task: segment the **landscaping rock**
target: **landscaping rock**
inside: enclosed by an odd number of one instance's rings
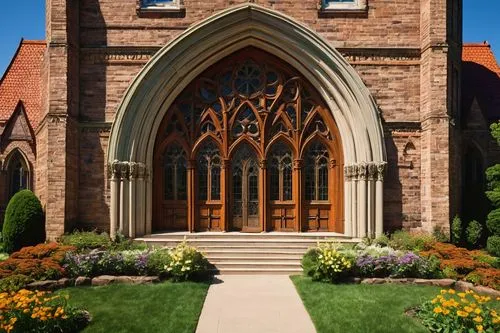
[[[57,287],[59,288],[63,288],[71,286],[74,284],[72,279],[64,278],[63,278],[57,281]]]
[[[472,289],[473,289],[474,285],[471,283],[463,281],[457,281],[455,284],[455,289],[459,291],[466,291]]]
[[[366,278],[368,279],[364,279],[360,282],[363,284],[384,284],[388,282],[390,280],[383,278]]]
[[[151,284],[160,282],[160,280],[158,276],[139,276],[135,277],[132,277],[132,280],[134,284]]]
[[[92,281],[92,279],[87,277],[77,277],[75,281],[75,286],[86,286],[91,285]]]
[[[93,286],[103,286],[111,284],[115,282],[116,278],[115,276],[103,275],[104,276],[99,276],[92,279],[91,284]]]
[[[475,292],[479,294],[485,295],[493,297],[493,298],[500,297],[500,291],[487,287],[483,286],[473,286],[472,289]]]
[[[418,285],[425,285],[443,287],[447,288],[451,288],[455,285],[456,281],[452,279],[414,279],[414,283]]]
[[[388,283],[395,284],[411,284],[413,283],[413,279],[401,278],[397,278],[399,279],[389,279]]]
[[[58,289],[58,280],[46,280],[44,281],[36,281],[31,283],[26,286],[27,289],[34,290],[53,290]]]

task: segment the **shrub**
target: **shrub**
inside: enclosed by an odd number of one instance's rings
[[[419,309],[417,313],[423,324],[432,332],[498,332],[500,329],[500,318],[494,309],[494,305],[490,297],[480,296],[471,291],[463,293],[457,293],[451,289],[449,291],[444,290],[431,301],[425,302]]]
[[[2,315],[0,318],[0,329],[13,333],[30,332],[77,332],[84,328],[90,321],[90,316],[88,312],[80,309],[68,306],[66,297],[59,295],[53,295],[48,292],[30,291],[22,289],[14,293],[0,293],[0,304],[2,311]]]
[[[500,236],[493,235],[495,236],[490,236],[487,241],[487,251],[492,255],[498,257],[500,257]]]
[[[100,234],[94,231],[92,232],[75,231],[74,233],[64,235],[59,238],[59,242],[65,245],[75,246],[79,250],[92,249],[107,248],[111,245],[111,241],[108,234],[104,233]]]
[[[448,242],[450,241],[450,237],[449,233],[443,231],[439,226],[435,226],[432,234],[434,238],[437,242]]]
[[[467,227],[466,232],[466,238],[467,242],[470,247],[474,248],[478,246],[482,235],[483,227],[478,221],[474,220],[472,221],[471,221]]]
[[[148,258],[146,270],[149,276],[150,275],[164,276],[168,274],[167,273],[166,266],[167,268],[171,260],[170,253],[169,255],[169,250],[165,248],[166,249],[159,249],[154,251],[150,254]]]
[[[69,246],[61,246],[55,243],[51,243],[47,244],[40,244],[34,247],[26,247],[17,252],[13,253],[10,258],[0,263],[0,278],[4,278],[11,275],[20,274],[28,276],[36,280],[58,279],[64,275],[64,270],[61,264],[66,252],[74,250],[74,248]]]
[[[334,243],[329,242],[319,244],[315,250],[310,250],[307,259],[309,267],[307,273],[316,281],[338,282],[352,273],[353,262],[353,258],[344,252],[340,246]]]
[[[33,282],[33,279],[25,275],[17,274],[16,275],[12,275],[7,277],[0,280],[0,291],[3,292],[15,292],[19,290],[24,288],[29,283]]]
[[[174,248],[169,250],[169,261],[165,268],[174,281],[184,281],[190,279],[194,279],[202,277],[208,273],[208,262],[204,255],[194,247],[188,245],[185,240]]]
[[[461,244],[462,240],[463,229],[462,222],[459,216],[458,215],[454,217],[454,218],[451,225],[451,240],[453,244],[457,245]]]
[[[9,202],[5,214],[5,220],[2,231],[4,250],[9,253],[16,251],[25,246],[35,245],[44,241],[45,239],[44,214],[40,202],[33,192],[26,190],[22,190],[14,195]]]
[[[374,240],[374,244],[381,246],[389,246],[390,240],[389,236],[386,234],[382,234]]]
[[[487,227],[491,234],[492,235],[496,236],[500,236],[500,208],[497,208],[489,213],[487,217]]]
[[[319,249],[315,248],[310,248],[304,255],[302,259],[301,264],[303,271],[306,276],[308,276],[312,277],[316,268],[318,264],[318,257],[320,253]]]
[[[414,251],[419,251],[427,249],[431,247],[436,241],[434,237],[430,234],[426,233],[412,233],[405,231],[397,231],[392,234],[388,245],[393,248],[397,250]]]

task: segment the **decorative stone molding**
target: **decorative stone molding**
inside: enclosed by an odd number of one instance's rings
[[[412,48],[391,48],[383,49],[361,48],[338,48],[338,50],[347,61],[352,65],[419,65],[421,56],[420,49]]]
[[[360,163],[357,168],[358,170],[358,179],[362,181],[366,181],[367,177],[367,164],[365,163]]]
[[[108,174],[111,179],[131,180],[134,179],[143,179],[147,177],[147,170],[146,165],[142,163],[132,162],[123,162],[116,160],[109,164],[108,165]]]
[[[377,180],[384,182],[384,177],[387,164],[386,162],[381,162],[383,163],[379,163],[375,166],[377,166]]]
[[[344,166],[344,172],[345,180],[347,181],[370,180],[368,181],[384,180],[383,174],[384,174],[387,163],[385,162],[381,162],[377,163],[373,162],[361,162],[363,163],[348,165]]]
[[[370,181],[377,180],[377,165],[373,163],[369,163],[368,166],[368,180]]]
[[[123,64],[144,64],[152,58],[159,49],[158,47],[106,47],[104,48],[82,48],[81,51],[83,55],[83,61],[93,64],[105,64],[110,63]]]

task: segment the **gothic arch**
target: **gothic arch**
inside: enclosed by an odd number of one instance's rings
[[[152,189],[151,177],[138,180],[135,173],[151,172],[156,136],[163,118],[179,94],[201,73],[221,59],[243,48],[250,46],[269,52],[294,68],[314,86],[331,112],[340,133],[345,167],[344,187],[345,219],[344,235],[353,236],[369,236],[382,233],[382,182],[386,158],[382,127],[378,110],[371,95],[356,72],[336,50],[316,33],[293,19],[278,12],[252,3],[248,3],[224,10],[189,28],[168,44],[153,57],[129,87],[118,109],[111,133],[108,156],[111,173],[111,234],[115,232],[118,225],[128,224],[139,233],[151,233]],[[129,171],[126,177],[117,177],[121,168],[132,170],[133,165],[134,172]],[[123,221],[121,210],[134,211]],[[124,185],[131,195],[120,195]],[[135,201],[140,208],[136,210],[128,208]]]

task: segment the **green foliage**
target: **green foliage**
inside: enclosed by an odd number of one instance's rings
[[[174,248],[169,250],[170,261],[167,264],[165,268],[170,276],[174,281],[185,281],[191,279],[198,279],[206,276],[208,272],[208,261],[201,252],[200,252],[194,247],[188,245],[186,241],[184,241]]]
[[[466,232],[466,238],[467,242],[470,247],[474,248],[478,246],[482,235],[483,229],[483,227],[478,221],[474,220],[472,221],[471,221],[467,227]]]
[[[454,218],[451,225],[451,240],[453,244],[457,245],[461,244],[462,240],[463,228],[462,222],[459,216],[458,215],[454,217]]]
[[[5,260],[8,259],[9,255],[6,253],[0,253],[0,262]]]
[[[352,269],[354,265],[354,258],[342,251],[340,246],[332,242],[320,243],[316,249],[316,254],[313,250],[308,251],[308,257],[306,260],[307,270],[308,268],[307,274],[312,277],[314,281],[338,282],[350,275],[352,273]]]
[[[304,255],[301,262],[302,267],[305,275],[308,276],[312,277],[316,268],[318,264],[318,256],[320,252],[318,248],[310,248]]]
[[[498,332],[500,329],[500,318],[494,309],[499,305],[490,297],[480,296],[471,291],[464,293],[457,293],[453,290],[444,290],[432,300],[422,304],[417,313],[423,324],[428,328],[430,332],[465,332],[469,333],[480,332]],[[476,279],[472,275],[471,280]]]
[[[493,123],[490,127],[492,136],[497,140],[498,145],[500,145],[500,121],[496,123]]]
[[[487,241],[487,251],[492,255],[498,257],[500,257],[500,236],[494,235],[495,236],[490,236]]]
[[[491,234],[491,235],[500,236],[500,208],[496,208],[498,209],[493,210],[488,214],[487,221],[487,227]]]
[[[450,237],[449,233],[443,232],[443,231],[439,226],[435,226],[432,234],[436,241],[445,243],[450,241]]]
[[[390,241],[390,237],[386,234],[382,234],[374,240],[374,244],[376,244],[384,247],[389,245]]]
[[[100,234],[94,231],[90,232],[78,231],[74,231],[73,233],[64,235],[59,238],[59,242],[65,245],[75,246],[78,250],[92,249],[105,248],[110,247],[111,241],[108,234],[104,233]]]
[[[446,266],[442,271],[444,277],[447,278],[451,279],[455,279],[455,280],[459,278],[459,274],[458,273],[454,268],[450,266]]]
[[[170,257],[169,250],[165,248],[166,249],[160,249],[155,251],[151,253],[148,259],[147,266],[147,271],[149,275],[158,276],[163,276],[167,275],[166,268],[170,261]]]
[[[426,233],[411,233],[407,231],[399,230],[392,234],[388,243],[388,246],[396,250],[413,251],[417,252],[428,249],[433,245],[436,241],[433,235]]]
[[[0,280],[0,291],[3,292],[15,292],[23,288],[28,284],[34,281],[34,279],[25,275],[19,274],[14,274],[16,275],[11,275],[7,277]]]
[[[481,254],[473,257],[478,262],[487,264],[494,268],[500,268],[500,258],[496,256],[492,256],[485,253],[481,252]]]
[[[9,253],[15,252],[23,247],[42,243],[45,239],[44,215],[40,202],[33,192],[26,190],[22,190],[15,194],[10,200],[5,213],[5,220],[2,231],[4,246],[4,250]]]

